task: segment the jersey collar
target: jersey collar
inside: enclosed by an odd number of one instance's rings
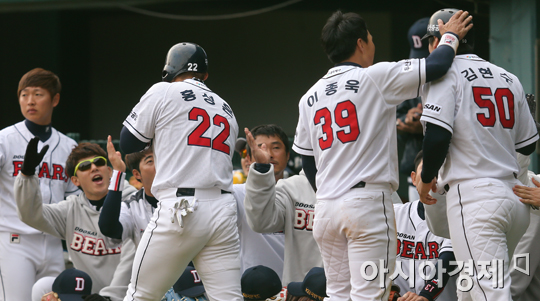
[[[363,68],[362,66],[356,63],[352,62],[344,62],[336,64],[335,65],[334,67],[343,66],[353,66]]]

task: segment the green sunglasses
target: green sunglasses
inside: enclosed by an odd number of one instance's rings
[[[89,170],[90,169],[92,164],[96,165],[98,167],[105,166],[107,163],[107,159],[101,156],[98,156],[91,159],[85,160],[78,163],[75,168],[74,174],[75,176],[78,170],[83,171]]]

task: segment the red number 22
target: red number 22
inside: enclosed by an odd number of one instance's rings
[[[202,117],[202,121],[192,132],[188,137],[188,144],[191,145],[206,147],[210,147],[215,150],[230,154],[230,146],[224,142],[230,137],[230,126],[227,119],[224,117],[216,114],[212,120],[214,125],[219,126],[223,125],[224,127],[222,131],[213,139],[202,136],[207,131],[210,126],[210,118],[207,112],[203,109],[194,107],[189,113],[188,118],[193,121],[198,121],[200,116]]]

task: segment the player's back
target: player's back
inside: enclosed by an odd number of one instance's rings
[[[538,139],[538,134],[527,105],[523,89],[517,77],[503,69],[482,59],[475,55],[458,55],[446,76],[426,87],[427,96],[424,111],[425,121],[437,123],[444,122],[442,126],[452,132],[452,138],[446,162],[441,171],[441,180],[443,184],[459,179],[467,179],[488,177],[497,178],[504,178],[518,173],[519,169],[515,150],[528,145]],[[447,114],[454,114],[453,122],[446,119]],[[433,97],[437,97],[438,101],[432,102]],[[453,102],[455,106],[444,106]]]
[[[397,150],[395,122],[396,111],[395,106],[404,100],[418,95],[419,88],[424,79],[423,60],[416,59],[390,63],[379,63],[368,68],[362,68],[357,65],[339,65],[333,68],[304,95],[299,104],[300,118],[293,149],[304,155],[314,155],[317,166],[317,194],[319,199],[330,199],[337,198],[361,181],[368,183],[391,183],[393,190],[398,188]]]
[[[235,143],[238,132],[238,126],[231,108],[225,101],[199,81],[189,79],[182,82],[164,83],[159,83],[153,86],[141,100],[142,103],[146,97],[157,98],[155,112],[154,146],[156,173],[152,188],[153,193],[158,190],[170,188],[205,188],[218,187],[224,190],[232,191],[232,157]]]

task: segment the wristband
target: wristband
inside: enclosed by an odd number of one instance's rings
[[[448,32],[443,35],[442,36],[438,45],[438,46],[445,45],[449,46],[453,48],[455,53],[457,53],[457,49],[459,45],[459,38],[456,34],[449,32]]]
[[[435,280],[428,281],[422,290],[418,295],[424,297],[430,301],[434,300],[443,290],[445,288],[439,288],[438,285],[438,281],[434,279]]]
[[[109,188],[108,189],[112,191],[123,191],[124,185],[125,173],[117,170],[113,170],[113,174],[110,180]]]
[[[261,173],[267,173],[270,169],[271,165],[269,164],[259,163],[255,163],[254,169]]]

